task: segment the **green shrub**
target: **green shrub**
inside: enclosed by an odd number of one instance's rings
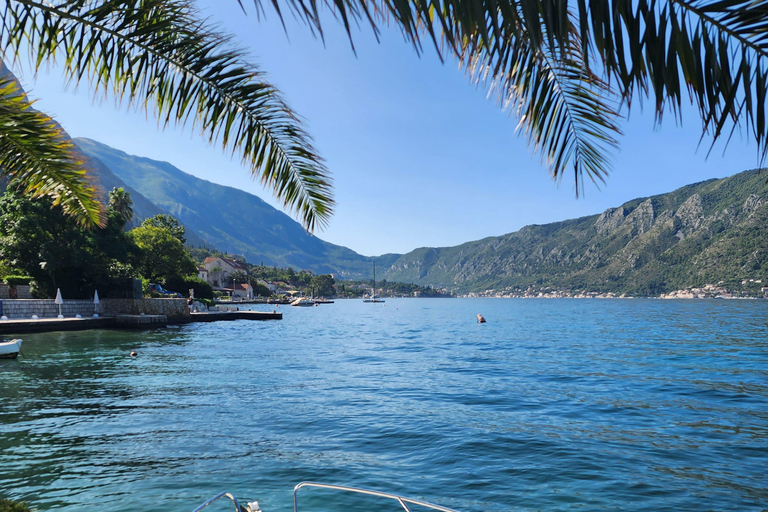
[[[196,298],[195,300],[203,304],[208,307],[214,306],[215,305],[215,301],[211,299],[207,299],[203,298],[199,299]]]
[[[31,512],[31,510],[25,502],[17,502],[12,500],[4,499],[0,498],[0,512]]]
[[[20,275],[10,275],[5,277],[5,283],[10,286],[29,285],[30,281],[32,280],[32,276]]]

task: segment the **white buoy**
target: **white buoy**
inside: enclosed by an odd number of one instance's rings
[[[480,314],[477,314],[477,322],[480,323],[486,323],[486,319]]]

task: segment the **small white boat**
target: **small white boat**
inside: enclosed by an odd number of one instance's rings
[[[291,306],[302,307],[310,307],[315,305],[315,301],[311,299],[307,298],[299,298],[291,302]]]
[[[14,339],[7,342],[0,342],[0,359],[16,359],[20,351],[22,340],[20,339]]]
[[[341,491],[365,495],[397,501],[405,512],[411,512],[412,508],[409,506],[414,505],[439,512],[456,512],[455,510],[445,507],[424,501],[393,494],[367,489],[313,482],[302,482],[295,486],[293,493],[293,512],[299,512],[298,497],[299,490],[303,488],[310,488]],[[227,492],[223,492],[215,496],[196,508],[193,512],[199,512],[214,502],[222,498],[226,498],[230,500],[236,512],[262,512],[257,501],[249,502],[245,505],[241,505],[233,494]],[[393,507],[387,507],[387,510],[397,511],[399,507],[395,506]]]

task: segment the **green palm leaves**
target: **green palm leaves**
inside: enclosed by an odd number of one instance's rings
[[[637,100],[650,99],[659,121],[668,110],[678,117],[684,100],[696,104],[701,114],[702,136],[709,135],[713,142],[740,129],[756,141],[761,160],[768,154],[765,100],[768,93],[768,1],[759,0],[287,0],[282,8],[277,0],[268,1],[280,14],[289,9],[321,35],[320,8],[331,8],[350,33],[352,25],[363,21],[374,28],[392,19],[419,51],[424,37],[443,53],[453,53],[474,81],[485,84],[503,104],[518,113],[521,127],[546,161],[555,180],[571,169],[578,193],[585,179],[602,180],[610,167],[610,154],[617,146],[620,118]],[[329,174],[297,119],[276,92],[227,37],[209,29],[186,0],[7,0],[0,10],[0,43],[7,59],[27,52],[36,67],[56,58],[63,63],[70,81],[84,80],[130,104],[153,112],[162,124],[191,124],[209,141],[238,156],[287,207],[296,211],[309,231],[326,224],[333,207]],[[49,122],[40,118],[36,123],[49,126],[48,131],[29,130],[32,121],[6,84],[0,88],[5,133],[0,133],[1,165],[16,176],[28,176],[27,189],[52,196],[86,223],[98,222],[98,209],[76,162],[63,155],[69,150]],[[23,129],[25,146],[10,134]],[[14,108],[19,118],[5,116]],[[260,10],[264,0],[254,0]]]
[[[484,82],[498,95],[501,102],[517,110],[522,127],[547,161],[553,177],[559,179],[567,168],[573,168],[578,192],[582,175],[601,179],[610,166],[610,152],[616,145],[622,108],[630,109],[634,100],[651,99],[658,121],[668,109],[677,116],[685,99],[696,105],[701,113],[703,137],[709,134],[713,142],[742,128],[756,141],[761,161],[768,153],[765,102],[768,79],[768,3],[764,0],[423,0],[287,0],[289,8],[322,35],[320,8],[324,5],[335,12],[350,34],[353,23],[368,23],[376,30],[380,24],[393,19],[419,51],[424,37],[440,51],[453,53],[467,69],[474,80]],[[264,0],[254,0],[260,9]]]
[[[233,46],[227,37],[211,30],[200,20],[188,2],[172,0],[66,0],[50,1],[10,0],[1,13],[2,44],[7,58],[27,50],[36,67],[55,58],[63,63],[69,79],[76,82],[86,79],[98,90],[112,93],[119,99],[154,113],[164,127],[169,124],[189,124],[211,142],[238,156],[287,207],[297,212],[309,232],[326,224],[332,212],[331,182],[326,169],[296,117],[258,70],[246,61],[242,52]]]
[[[0,78],[0,168],[5,176],[9,177],[15,185],[33,197],[51,196],[54,200],[54,205],[61,205],[64,211],[76,218],[81,225],[95,225],[103,223],[103,213],[82,167],[82,162],[73,157],[73,144],[49,116],[33,109],[14,79]]]

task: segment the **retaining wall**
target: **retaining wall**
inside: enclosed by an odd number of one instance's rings
[[[100,304],[103,308],[103,314],[108,315],[128,314],[135,315],[145,314],[146,315],[164,315],[168,318],[169,322],[180,322],[190,321],[190,314],[186,299],[182,298],[144,298],[140,299],[103,299]]]
[[[31,318],[33,314],[41,318],[54,318],[58,316],[59,312],[59,307],[55,304],[54,299],[2,299],[2,314],[12,319]],[[66,317],[73,317],[79,314],[82,316],[92,316],[94,312],[94,305],[92,300],[69,300],[64,302],[61,307],[62,315]]]
[[[114,299],[104,298],[96,307],[96,312],[101,315],[114,316],[119,314],[138,315],[166,315],[171,322],[185,322],[190,320],[189,311],[185,299],[179,298],[155,299],[151,298],[143,299]],[[2,299],[2,313],[10,319],[28,319],[35,315],[41,318],[56,318],[59,313],[59,307],[55,304],[54,299]],[[85,318],[94,315],[94,304],[92,300],[65,300],[61,307],[62,315],[66,317],[75,317],[78,313]]]
[[[17,299],[32,299],[31,291],[29,285],[16,285]],[[0,299],[10,299],[10,289],[9,285],[5,284],[0,284]]]

